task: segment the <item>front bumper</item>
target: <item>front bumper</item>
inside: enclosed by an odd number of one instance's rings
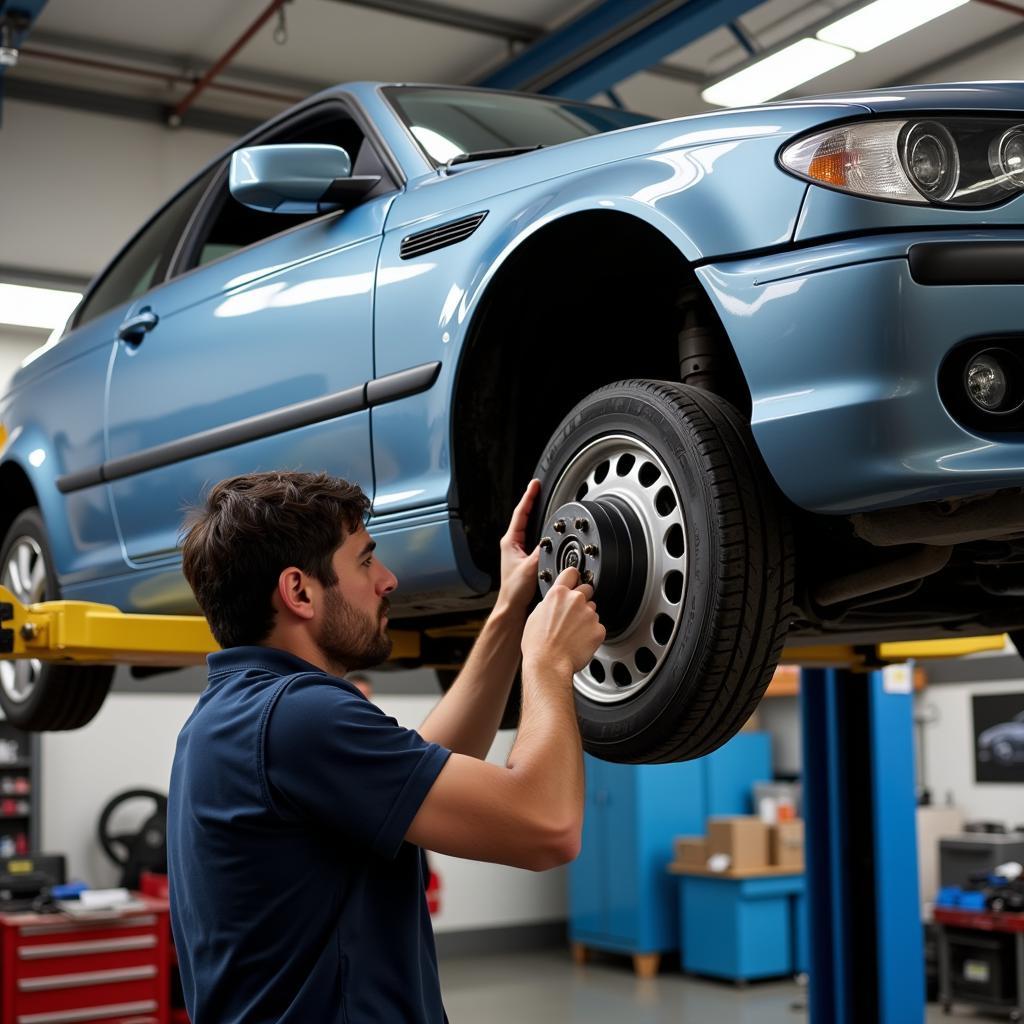
[[[939,397],[938,373],[945,356],[959,344],[979,336],[1000,338],[1000,344],[1024,354],[1024,275],[1004,269],[998,279],[1023,283],[968,283],[925,284],[917,257],[912,271],[909,254],[913,246],[945,244],[964,267],[976,262],[959,247],[1000,245],[1016,266],[1024,269],[1024,231],[962,230],[864,237],[740,261],[703,266],[697,270],[722,319],[752,394],[752,430],[769,470],[788,499],[811,511],[843,514],[1024,486],[1024,434],[979,434],[957,423]],[[950,281],[948,268],[938,280]]]

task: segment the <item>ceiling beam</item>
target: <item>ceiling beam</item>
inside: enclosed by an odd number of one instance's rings
[[[0,281],[7,283],[82,292],[89,283],[89,278],[74,274],[6,265],[0,265]]]
[[[5,84],[8,99],[24,101],[159,124],[167,127],[168,104],[164,103],[29,79],[13,77]],[[192,108],[186,118],[183,127],[213,132],[237,138],[259,126],[262,121],[209,110]]]
[[[172,53],[145,47],[114,42],[102,39],[39,29],[32,34],[33,44],[49,48],[67,51],[72,55],[87,54],[135,65],[149,66],[155,70],[167,69],[178,75],[197,81],[209,63],[187,54]],[[307,96],[327,88],[335,83],[277,74],[240,65],[231,64],[221,75],[224,80],[244,82],[265,88]]]
[[[718,28],[726,26],[762,0],[604,0],[560,28],[555,30],[476,83],[492,87],[548,93],[583,100],[607,89],[638,72],[650,69],[665,57]]]
[[[471,10],[423,0],[335,0],[349,5],[363,7],[424,21],[436,25],[441,25],[516,42],[529,43],[543,35],[545,30],[537,26],[517,20],[493,16]]]

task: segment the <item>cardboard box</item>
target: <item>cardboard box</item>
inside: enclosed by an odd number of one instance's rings
[[[800,818],[788,821],[780,822],[770,827],[770,842],[771,864],[780,867],[789,867],[799,870],[804,870],[804,823]]]
[[[694,837],[677,836],[674,841],[674,862],[680,866],[705,868],[708,854],[707,849],[707,842],[704,836]]]
[[[724,852],[730,859],[730,870],[739,871],[763,868],[769,865],[769,841],[768,826],[754,816],[711,818],[708,824],[708,856]]]

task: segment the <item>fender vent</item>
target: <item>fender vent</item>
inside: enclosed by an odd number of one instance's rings
[[[471,236],[486,216],[488,211],[483,211],[437,227],[410,235],[402,240],[400,246],[400,259],[410,259],[462,241]]]

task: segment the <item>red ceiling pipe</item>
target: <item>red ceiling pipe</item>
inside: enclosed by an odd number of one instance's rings
[[[198,97],[237,53],[283,5],[287,0],[273,0],[265,10],[221,57],[210,67],[196,83],[190,92],[175,106],[168,119],[172,127],[180,125],[184,115]]]

